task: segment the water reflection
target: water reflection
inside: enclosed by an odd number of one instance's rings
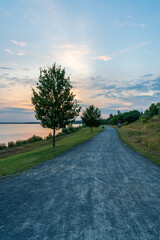
[[[44,137],[48,136],[48,134],[53,132],[53,130],[52,129],[44,128],[39,124],[0,124],[0,143],[7,143],[10,141],[25,140],[33,136],[33,135],[40,136],[44,138]],[[56,130],[56,134],[60,132],[61,132],[61,128],[60,130]]]

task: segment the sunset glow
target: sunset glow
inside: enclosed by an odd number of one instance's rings
[[[39,75],[39,68],[50,66],[55,63],[66,69],[66,76],[70,76],[71,81],[76,98],[82,109],[92,104],[99,107],[104,117],[111,113],[117,113],[117,110],[126,111],[136,109],[143,112],[152,102],[158,102],[160,98],[160,70],[159,66],[160,58],[159,52],[160,48],[160,33],[159,29],[160,17],[159,11],[160,7],[160,3],[158,0],[152,1],[130,1],[126,0],[106,1],[78,1],[27,0],[21,1],[15,0],[14,3],[11,1],[1,1],[0,6],[1,45],[0,54],[0,121],[36,121],[34,114],[33,107],[31,103],[32,89],[36,87]]]

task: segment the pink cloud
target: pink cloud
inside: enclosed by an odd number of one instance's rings
[[[25,47],[26,43],[22,41],[20,42],[14,40],[10,40],[11,42],[22,47]]]
[[[65,44],[63,45],[59,46],[62,48],[74,48],[76,46],[72,44]]]
[[[18,52],[17,55],[20,56],[24,56],[25,54],[25,52]]]
[[[98,60],[108,61],[112,59],[110,56],[104,55],[106,56],[98,56],[93,58],[93,59]]]
[[[10,49],[5,49],[6,52],[10,54],[14,54],[14,52]]]

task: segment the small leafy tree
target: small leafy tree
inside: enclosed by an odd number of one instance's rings
[[[153,102],[149,108],[151,118],[152,117],[158,114],[158,108],[156,104],[154,103]]]
[[[82,122],[86,124],[89,127],[91,127],[91,134],[93,130],[93,127],[98,127],[101,123],[101,114],[100,110],[93,105],[90,105],[83,113],[81,117],[82,118]]]
[[[158,115],[160,119],[160,102],[157,103]]]
[[[41,125],[46,128],[50,128],[53,129],[53,147],[55,147],[55,130],[64,127],[70,123],[72,123],[79,114],[80,108],[76,100],[74,100],[75,95],[71,92],[72,86],[70,82],[70,78],[65,76],[65,69],[62,69],[61,66],[57,67],[55,63],[54,65],[45,69],[40,68],[40,72],[39,81],[37,84],[37,88],[38,92],[33,89],[31,90],[33,91],[32,102],[35,107],[36,118],[41,120]]]

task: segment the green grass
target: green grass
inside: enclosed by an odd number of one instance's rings
[[[0,161],[0,176],[1,178],[8,175],[18,173],[33,167],[41,162],[54,158],[58,156],[67,150],[72,148],[78,144],[90,139],[90,138],[104,130],[100,127],[98,128],[94,128],[93,130],[93,134],[90,133],[90,128],[83,128],[67,136],[57,136],[56,139],[56,146],[54,149],[52,146],[52,140],[45,140],[43,141],[26,144],[20,149],[19,147],[15,148],[8,154],[8,157],[1,158]],[[3,156],[7,156],[6,152],[2,149],[0,153],[4,151],[4,152]]]
[[[144,123],[139,120],[137,122],[124,126],[123,125],[121,129],[116,128],[118,132],[118,134],[120,138],[124,143],[130,147],[143,155],[153,162],[158,165],[160,165],[160,120],[158,120],[150,119],[148,122]]]

